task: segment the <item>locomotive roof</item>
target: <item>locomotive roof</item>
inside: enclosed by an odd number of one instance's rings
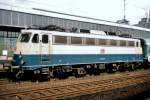
[[[90,33],[78,33],[64,32],[52,31],[38,30],[23,30],[20,32],[24,32],[22,33],[26,32],[39,33],[40,31],[40,34],[45,34],[46,33],[54,35],[65,36],[71,36],[80,37],[95,38],[111,39],[120,40],[125,40],[134,41],[132,40],[136,41],[134,40],[138,41],[139,39],[130,38],[126,38],[117,36],[105,35],[96,34]]]

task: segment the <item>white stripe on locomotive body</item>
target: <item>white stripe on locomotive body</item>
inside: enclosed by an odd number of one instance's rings
[[[142,54],[142,49],[139,47],[112,47],[96,46],[76,46],[60,45],[53,45],[52,53],[55,54]]]
[[[52,44],[52,38],[51,38],[50,39],[50,47],[44,49],[50,49],[49,53],[52,54],[142,54],[142,47],[130,47],[112,46],[103,46],[81,45],[70,45],[64,44],[66,45],[58,44]],[[95,34],[77,33],[70,33],[62,32],[50,31],[32,30],[23,30],[22,33],[29,32],[39,34],[47,34],[51,37],[57,35],[58,36],[82,37],[92,38],[103,39],[119,40],[134,41],[139,42],[140,44],[140,40],[136,39],[128,38],[124,38],[116,36],[103,36]],[[21,50],[22,55],[23,54],[28,55],[44,54],[47,54],[47,52],[43,51],[42,53],[40,50],[40,43],[34,44],[36,43],[31,43],[31,41],[29,42],[27,43],[22,43],[18,42],[17,45],[17,49],[15,53],[15,54],[19,54]],[[30,39],[31,40],[31,37]]]
[[[142,49],[139,47],[110,47],[94,46],[78,46],[62,45],[52,45],[52,47],[50,53],[53,54],[142,54]],[[33,54],[47,54],[44,52],[40,52],[39,47],[33,45],[21,44],[19,45],[18,43],[19,50],[18,50],[18,55],[20,52],[19,52],[20,50],[23,55],[24,54],[28,54],[26,55],[30,54],[28,55]],[[49,49],[48,47],[47,49]]]
[[[51,54],[142,54],[142,49],[139,47],[110,47],[94,46],[78,46],[62,45],[52,45],[52,47],[50,53]],[[20,44],[20,46],[18,45],[19,48],[18,52],[15,52],[19,54],[20,53],[19,51],[21,51],[22,54],[26,54],[28,55],[33,54],[37,55],[35,54],[48,54],[44,52],[39,52],[41,51],[37,49],[39,49],[37,46],[31,45]],[[49,49],[48,47],[47,49]]]

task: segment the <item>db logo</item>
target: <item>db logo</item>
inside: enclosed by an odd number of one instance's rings
[[[103,54],[105,53],[105,49],[100,49],[100,53]]]

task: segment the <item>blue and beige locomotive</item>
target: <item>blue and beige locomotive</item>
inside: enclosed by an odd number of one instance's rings
[[[23,74],[28,73],[32,73],[35,75],[47,75],[53,77],[55,76],[60,77],[64,75],[66,73],[71,73],[74,75],[78,76],[83,75],[87,73],[94,74],[99,74],[102,69],[104,69],[109,72],[114,71],[120,70],[124,70],[126,68],[132,69],[132,70],[139,66],[143,63],[143,59],[149,60],[148,54],[149,56],[148,43],[146,46],[146,41],[142,39],[141,43],[141,39],[127,38],[116,36],[110,36],[102,33],[104,33],[105,32],[100,32],[104,35],[97,34],[83,33],[78,33],[60,32],[54,31],[32,30],[22,30],[22,32],[18,38],[15,53],[14,51],[13,63],[12,63],[14,67],[13,72],[15,73],[15,77],[20,78]]]

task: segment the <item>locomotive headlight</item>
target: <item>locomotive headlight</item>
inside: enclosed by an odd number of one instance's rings
[[[22,66],[24,62],[22,58],[21,60],[21,64]]]

